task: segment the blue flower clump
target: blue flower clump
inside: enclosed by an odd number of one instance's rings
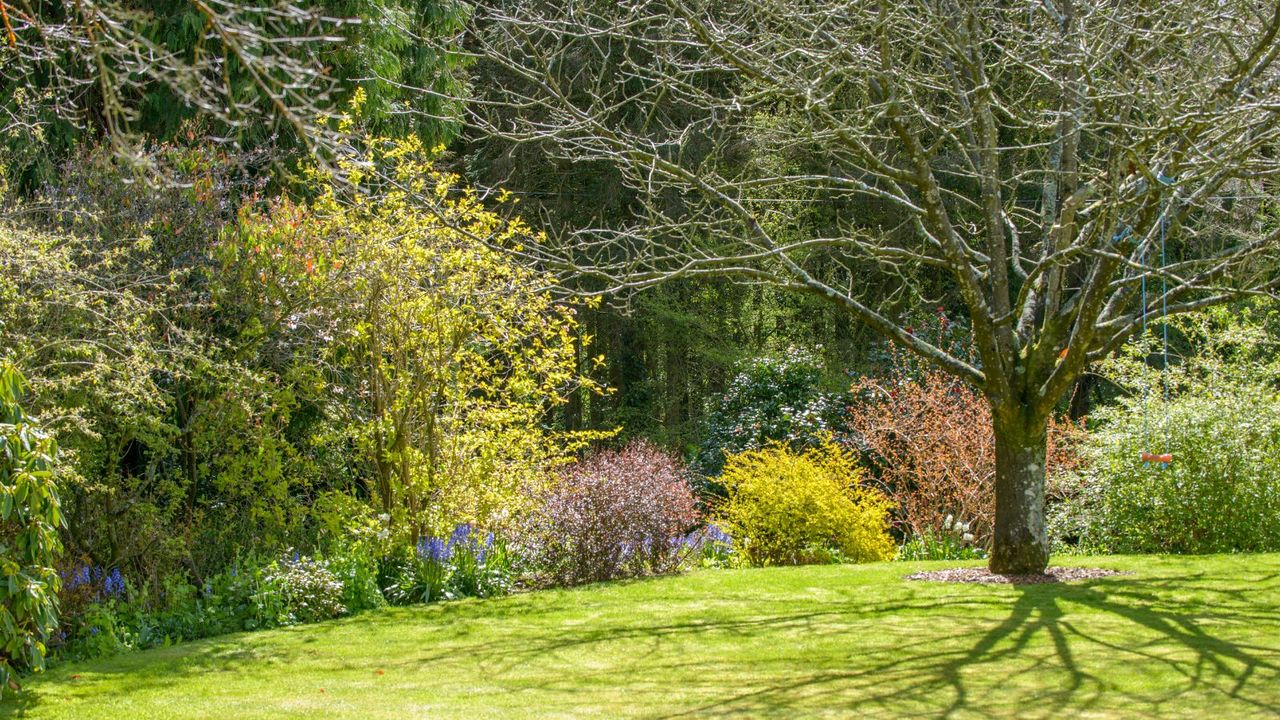
[[[708,524],[703,527],[689,533],[683,537],[682,543],[686,548],[696,551],[709,547],[716,547],[728,551],[732,549],[733,540],[725,531],[713,524]]]
[[[732,546],[733,542],[731,536],[714,524],[708,524],[703,530],[701,534],[702,538],[702,542],[707,543]]]
[[[458,549],[465,548],[471,551],[477,562],[483,563],[488,553],[493,547],[495,539],[492,532],[487,533],[482,540],[469,523],[463,523],[457,525],[447,539],[432,537],[424,537],[419,539],[416,550],[419,557],[441,564],[449,563]]]
[[[121,572],[117,567],[108,571],[99,566],[89,566],[85,565],[77,568],[69,574],[64,573],[64,589],[71,590],[83,586],[91,586],[93,590],[93,596],[95,600],[100,602],[107,599],[116,599],[123,598],[127,590],[127,586]]]
[[[417,552],[419,557],[443,564],[447,562],[451,556],[452,552],[446,541],[439,538],[431,537],[427,538],[425,537],[420,539],[417,545]]]

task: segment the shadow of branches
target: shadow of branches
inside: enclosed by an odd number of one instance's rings
[[[1273,600],[1280,578],[1242,561],[1224,574],[1169,573],[1168,569],[1068,584],[1001,587],[905,582],[886,574],[870,583],[837,573],[816,574],[782,588],[753,586],[766,575],[739,575],[730,583],[693,578],[382,611],[337,622],[203,642],[115,659],[91,667],[97,678],[127,678],[84,688],[83,698],[110,705],[139,690],[179,693],[196,674],[233,683],[244,677],[264,678],[303,662],[325,674],[328,688],[349,680],[354,693],[373,668],[432,693],[462,677],[481,706],[505,707],[515,695],[547,715],[667,717],[812,717],[816,716],[1045,717],[1084,713],[1145,717],[1195,714],[1280,716],[1280,606]],[[0,715],[22,716],[40,703],[38,691],[0,706]]]

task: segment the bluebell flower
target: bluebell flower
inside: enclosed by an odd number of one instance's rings
[[[476,548],[475,552],[477,563],[482,564],[484,563],[486,558],[493,547],[495,538],[493,532],[488,532],[486,536],[484,544]]]
[[[715,544],[732,545],[732,538],[720,528],[713,524],[708,524],[703,531],[704,540],[709,543]]]
[[[67,580],[66,587],[69,590],[91,582],[91,572],[89,566],[81,566],[75,570]]]
[[[103,579],[103,592],[106,596],[117,598],[121,597],[125,594],[126,588],[125,582],[119,569],[115,568]]]
[[[468,541],[471,533],[471,527],[469,523],[463,523],[457,525],[453,531],[448,541],[448,548],[450,551],[454,548],[464,544]]]
[[[437,563],[442,563],[447,562],[451,555],[451,548],[445,541],[438,538],[431,537],[420,539],[417,546],[417,552],[419,557],[430,560]]]
[[[683,539],[683,544],[686,548],[697,551],[707,548],[716,548],[717,552],[731,550],[733,543],[732,538],[720,528],[713,524],[708,525],[690,533]]]

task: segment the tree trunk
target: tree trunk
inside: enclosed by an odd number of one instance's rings
[[[995,493],[996,501],[994,530],[989,566],[992,572],[1011,574],[1032,574],[1042,572],[1048,564],[1049,551],[1044,512],[1047,419],[1032,416],[1020,406],[1010,411],[993,410],[996,459]]]
[[[667,443],[674,446],[679,446],[683,444],[686,419],[685,406],[687,390],[687,364],[688,348],[683,334],[678,329],[674,329],[667,335],[664,357],[665,391],[665,405],[664,414],[665,436]]]
[[[1079,421],[1090,414],[1092,399],[1092,392],[1096,382],[1097,376],[1086,372],[1077,379],[1070,397],[1068,415],[1071,420]]]

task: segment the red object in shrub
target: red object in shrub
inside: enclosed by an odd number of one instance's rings
[[[1168,464],[1172,462],[1172,453],[1154,454],[1156,453],[1142,452],[1141,457],[1143,462],[1152,462],[1164,464]]]

